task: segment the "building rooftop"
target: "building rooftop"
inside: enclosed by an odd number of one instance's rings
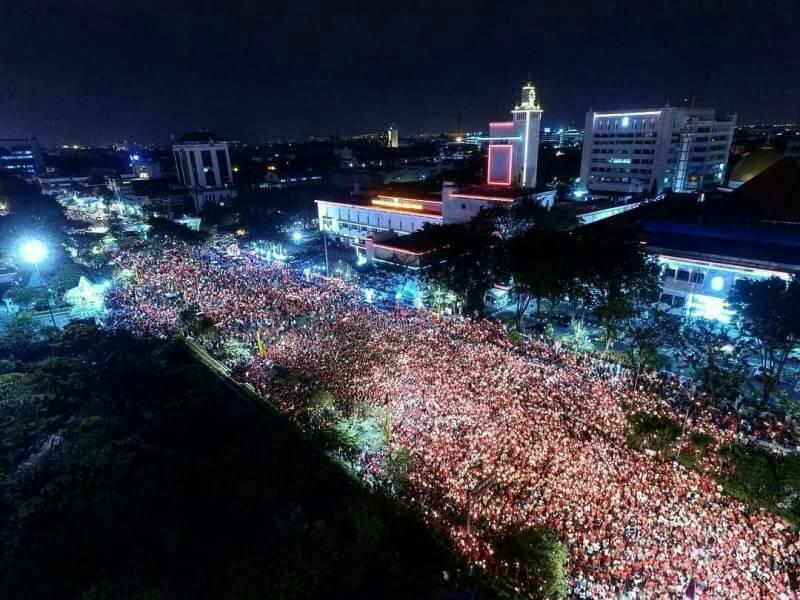
[[[410,198],[403,196],[394,196],[373,193],[369,195],[342,195],[316,200],[316,202],[323,202],[346,205],[347,206],[368,208],[374,210],[433,216],[441,216],[442,210],[437,198],[426,199],[418,198]],[[422,204],[423,201],[435,204]]]
[[[533,188],[483,184],[463,187],[453,194],[459,196],[477,196],[483,198],[496,198],[504,200],[514,200],[532,196],[554,190],[545,186],[538,186]]]
[[[442,245],[441,238],[441,232],[435,227],[426,227],[408,235],[396,236],[373,244],[378,247],[385,247],[405,252],[417,254],[424,254],[434,250]]]
[[[176,143],[217,143],[221,141],[221,138],[211,131],[205,130],[197,130],[186,133],[178,139]]]
[[[622,214],[589,226],[599,228],[634,228],[643,242],[660,251],[722,257],[751,262],[766,262],[800,269],[800,161],[793,159],[783,159],[731,193],[706,194],[703,202],[698,202],[698,196],[690,194],[674,194],[661,201],[645,204],[637,210]]]

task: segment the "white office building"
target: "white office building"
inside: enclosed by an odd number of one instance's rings
[[[179,181],[190,193],[194,199],[195,207],[199,212],[206,203],[221,204],[236,195],[233,185],[233,175],[227,143],[219,140],[214,134],[204,131],[188,133],[173,145],[173,150]]]
[[[588,112],[586,117],[580,177],[581,183],[592,196],[645,194],[654,195],[663,191],[690,192],[719,186],[723,184],[727,162],[736,122],[736,116],[717,118],[713,108],[666,107],[657,109],[605,112]]]

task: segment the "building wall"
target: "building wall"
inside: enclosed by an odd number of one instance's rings
[[[542,110],[520,110],[512,111],[514,127],[514,135],[519,139],[514,142],[513,173],[513,182],[517,185],[527,187],[535,187],[537,183],[538,154],[542,112]]]
[[[386,209],[317,200],[318,215],[320,230],[325,231],[336,237],[361,243],[366,234],[393,231],[401,235],[411,233],[420,229],[426,224],[442,225],[442,216],[394,211]]]
[[[189,188],[198,187],[222,187],[233,184],[233,174],[227,142],[216,143],[174,144],[173,151],[176,166],[181,184]]]
[[[656,254],[662,266],[662,291],[660,302],[663,308],[668,308],[671,314],[684,317],[701,317],[729,323],[732,312],[726,305],[726,299],[736,282],[742,279],[761,280],[776,276],[788,281],[792,275],[779,269],[742,266],[720,259],[692,259],[664,254]]]
[[[43,161],[40,147],[37,139],[10,139],[0,140],[0,170],[6,171],[25,179],[31,180],[43,171]]]

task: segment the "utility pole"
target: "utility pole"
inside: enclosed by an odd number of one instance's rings
[[[327,232],[323,227],[322,233],[324,244],[325,263],[326,277],[329,277],[329,266],[328,253],[327,236]]]

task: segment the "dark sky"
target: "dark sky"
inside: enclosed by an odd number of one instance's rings
[[[119,139],[161,142],[190,128],[210,128],[228,139],[254,140],[373,131],[395,121],[402,133],[455,130],[460,110],[464,128],[484,127],[487,121],[505,118],[529,72],[542,98],[545,125],[581,121],[590,105],[596,109],[678,104],[688,95],[723,112],[738,112],[741,120],[800,120],[800,0],[690,0],[652,1],[502,0],[453,2],[449,0],[294,0],[262,1],[84,0],[0,0],[0,137],[35,135],[45,144],[110,142]]]

